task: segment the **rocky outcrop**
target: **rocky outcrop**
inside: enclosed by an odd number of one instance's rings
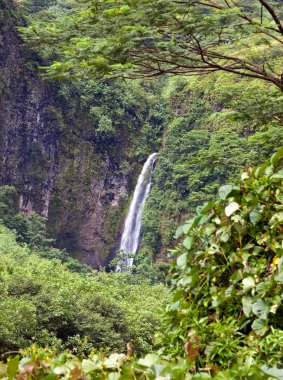
[[[58,236],[58,244],[60,248],[65,248],[72,253],[81,261],[96,267],[104,266],[108,259],[109,255],[115,247],[115,239],[125,204],[128,184],[127,178],[119,172],[118,167],[95,152],[95,148],[91,144],[84,141],[79,141],[74,158],[63,158],[61,169],[57,179],[50,210],[50,216],[52,235]]]

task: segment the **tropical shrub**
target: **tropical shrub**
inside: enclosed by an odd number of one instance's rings
[[[190,371],[192,367],[190,363],[184,359],[171,360],[167,358],[149,354],[142,358],[134,360],[130,357],[123,354],[119,354],[115,353],[109,356],[98,354],[93,354],[81,361],[77,358],[65,352],[59,355],[55,355],[50,349],[40,349],[34,346],[13,358],[9,358],[7,363],[0,362],[0,378],[9,379],[15,378],[19,380],[26,379],[51,379],[55,380],[59,379],[82,380],[101,379],[116,380],[121,379],[172,380],[210,379],[221,380],[263,380],[282,379],[282,374],[283,370],[276,367],[261,366],[249,363],[244,366],[235,364],[231,369],[215,373],[215,369],[206,368],[201,372],[195,373]]]
[[[238,185],[225,185],[220,188],[218,199],[207,203],[197,209],[197,214],[177,230],[175,238],[183,238],[183,243],[171,251],[178,257],[171,270],[173,298],[173,303],[167,308],[163,332],[159,337],[167,353],[176,356],[180,355],[186,357],[198,367],[216,365],[226,368],[231,367],[235,361],[242,363],[249,361],[264,362],[271,366],[278,364],[282,365],[283,355],[282,349],[283,329],[282,319],[283,309],[283,248],[282,244],[283,230],[283,148],[276,152],[268,163],[244,171]]]
[[[142,291],[129,274],[119,276],[102,274],[86,278],[63,270],[61,264],[31,256],[27,260],[28,249],[17,245],[10,232],[2,226],[0,250],[3,257],[1,268],[1,340],[12,347],[16,345],[16,339],[24,346],[35,332],[35,327],[41,326],[41,343],[63,342],[64,333],[70,335],[64,346],[73,350],[77,357],[68,352],[57,355],[53,348],[40,349],[35,346],[21,351],[19,355],[0,363],[0,378],[17,379],[153,379],[197,379],[210,378],[226,380],[282,379],[283,374],[282,361],[283,330],[282,321],[282,265],[283,261],[282,230],[283,221],[282,212],[283,148],[273,155],[268,163],[243,172],[239,185],[224,185],[219,190],[219,198],[197,209],[197,214],[177,230],[176,238],[185,237],[181,245],[171,251],[179,256],[171,268],[173,300],[167,308],[162,329],[157,337],[157,343],[164,345],[157,356],[152,354],[134,360],[132,351],[128,349],[128,355],[115,353],[108,356],[94,352],[95,348],[115,348],[123,352],[122,344],[132,339],[138,347],[138,354],[146,350],[147,338],[158,325],[152,324],[153,310],[165,294],[161,287],[141,285]],[[86,332],[91,339],[82,341],[80,333]],[[90,356],[81,361],[78,357],[92,350]],[[7,315],[3,309],[7,309],[12,321]]]

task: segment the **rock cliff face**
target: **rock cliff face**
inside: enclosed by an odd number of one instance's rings
[[[1,139],[0,143],[1,153],[1,183],[15,185],[20,194],[19,205],[20,209],[28,214],[34,210],[47,217],[51,195],[59,168],[58,149],[60,133],[49,110],[51,104],[50,94],[54,93],[52,88],[43,84],[36,74],[26,67],[27,63],[28,52],[23,48],[21,40],[17,36],[14,25],[13,9],[9,3],[1,4],[2,16],[0,24],[0,119]]]
[[[115,237],[119,227],[119,222],[124,209],[128,183],[126,177],[119,173],[116,166],[106,158],[102,157],[96,153],[94,148],[89,142],[79,141],[73,157],[63,157],[60,161],[60,167],[51,201],[49,218],[50,222],[51,236],[57,236],[58,246],[71,252],[81,261],[96,267],[104,266],[108,259],[109,255],[115,247]]]
[[[129,178],[119,172],[119,162],[113,162],[107,154],[98,153],[91,141],[77,136],[70,140],[70,133],[61,126],[60,120],[61,114],[53,110],[58,110],[58,84],[42,82],[35,69],[30,68],[32,61],[32,54],[23,45],[15,29],[14,9],[10,1],[6,0],[0,3],[0,129],[1,133],[0,146],[0,157],[1,183],[15,186],[19,194],[19,208],[28,215],[34,210],[47,218],[51,235],[56,238],[60,248],[65,248],[82,261],[96,267],[104,265],[110,252],[115,246],[115,235],[124,210]]]

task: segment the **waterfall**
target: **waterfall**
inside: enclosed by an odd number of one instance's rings
[[[126,218],[123,232],[119,250],[124,256],[123,263],[117,266],[116,271],[122,271],[122,267],[127,266],[133,266],[133,258],[129,258],[127,254],[135,254],[137,251],[140,239],[141,229],[141,219],[143,207],[148,196],[151,188],[152,182],[152,175],[153,171],[154,163],[156,159],[157,153],[152,153],[148,158],[144,165],[136,186],[131,204]]]

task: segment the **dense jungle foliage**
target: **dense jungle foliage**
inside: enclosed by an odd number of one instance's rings
[[[56,107],[52,108],[51,112],[59,126],[60,132],[64,137],[62,144],[69,157],[79,156],[79,149],[87,149],[87,163],[80,161],[80,156],[71,168],[58,181],[58,191],[53,196],[53,202],[50,208],[50,217],[47,225],[49,233],[56,238],[57,245],[61,248],[65,248],[74,255],[78,257],[74,236],[76,236],[79,222],[83,216],[80,212],[80,194],[88,195],[93,175],[99,180],[105,171],[112,169],[117,175],[129,178],[129,190],[133,191],[138,173],[145,158],[152,152],[158,150],[162,140],[163,131],[169,117],[169,113],[166,108],[166,104],[161,95],[162,83],[157,84],[137,81],[131,85],[121,82],[88,80],[88,81],[79,80],[75,82],[61,82],[57,84],[57,100]],[[104,228],[106,247],[104,255],[106,259],[115,247],[117,234],[121,225],[121,221],[127,200],[123,201],[116,212],[105,206],[106,222]],[[56,218],[61,206],[71,209],[69,218],[72,222],[68,230],[68,238],[64,233],[64,226],[60,225],[61,221]],[[65,205],[60,197],[66,183],[70,186]],[[34,58],[33,64],[38,63],[38,57]],[[110,197],[105,202],[111,203]]]
[[[0,187],[0,296],[0,378],[24,380],[33,379],[181,379],[283,379],[283,326],[282,322],[283,242],[283,111],[282,78],[283,8],[281,0],[224,1],[116,0],[27,0],[19,2],[18,8],[27,25],[19,28],[23,39],[32,50],[29,70],[40,66],[43,76],[57,87],[58,105],[52,111],[68,144],[76,148],[77,136],[83,137],[98,155],[90,170],[99,170],[106,153],[120,171],[130,176],[133,189],[139,168],[148,154],[158,151],[153,187],[143,214],[143,235],[140,249],[131,272],[122,274],[94,271],[70,257],[66,251],[58,249],[52,237],[52,226],[46,227],[46,220],[34,213],[29,219],[17,211],[17,193],[13,187]],[[109,252],[118,231],[120,215],[111,218]],[[61,241],[58,246],[68,247],[68,242]],[[162,283],[170,287],[170,294]],[[81,189],[73,185],[74,192]]]
[[[137,353],[144,353],[152,351],[154,333],[160,324],[157,308],[165,304],[168,297],[164,286],[160,285],[152,286],[146,280],[137,282],[135,278],[125,275],[117,276],[100,272],[77,273],[69,270],[56,259],[45,259],[30,250],[26,244],[22,245],[16,242],[15,234],[2,225],[0,242],[1,268],[0,290],[1,294],[0,331],[0,353],[17,350],[22,347],[26,347],[34,342],[42,346],[47,345],[58,351],[68,348],[75,354],[86,354],[95,349],[114,350],[123,350],[129,341],[133,342]]]
[[[251,164],[261,163],[281,146],[283,140],[282,123],[283,104],[281,87],[264,76],[279,77],[282,67],[282,28],[281,24],[282,8],[279,1],[263,2],[257,0],[243,8],[241,2],[207,2],[189,1],[184,3],[161,0],[153,4],[147,0],[140,2],[108,1],[92,2],[32,1],[24,2],[29,28],[20,28],[25,41],[42,57],[41,66],[46,68],[48,75],[68,81],[71,76],[73,84],[64,86],[76,86],[76,91],[65,91],[66,100],[81,98],[84,105],[82,112],[89,115],[99,145],[112,152],[124,145],[131,135],[132,158],[125,158],[124,167],[130,170],[132,161],[142,159],[154,151],[159,151],[155,174],[153,190],[143,215],[143,247],[139,257],[149,271],[152,259],[172,245],[175,231],[179,224],[191,215],[195,207],[202,202],[213,198],[222,183],[235,180],[240,169]],[[153,77],[157,72],[164,76],[146,86],[144,81],[119,82],[112,77],[144,75]],[[193,70],[190,66],[198,54],[191,51],[198,41],[208,55],[205,69],[198,60]],[[110,78],[106,86],[109,97],[104,97],[104,91],[97,92],[91,87],[97,87],[92,78]],[[208,75],[184,78],[184,74],[196,74],[195,70]],[[73,104],[71,115],[77,111],[78,105]],[[263,72],[258,76],[250,67]],[[123,127],[128,119],[130,129]],[[110,97],[114,97],[116,103],[110,102]],[[171,77],[165,74],[178,74]],[[218,66],[211,69],[210,64]]]
[[[21,352],[22,358],[16,356],[0,366],[1,378],[102,379],[146,378],[191,379],[211,378],[220,379],[281,379],[283,374],[282,363],[282,346],[283,342],[282,323],[282,257],[283,148],[273,155],[268,163],[244,171],[238,185],[225,185],[220,188],[218,199],[198,207],[196,215],[177,230],[176,238],[184,236],[183,244],[171,252],[179,256],[171,270],[173,301],[167,308],[163,318],[163,325],[157,337],[157,343],[163,346],[158,355],[149,355],[137,360],[132,360],[133,351],[128,349],[128,354],[113,354],[108,357],[94,353],[87,359],[80,361],[69,353],[54,356],[54,351],[39,349],[35,346]],[[148,337],[148,325],[143,325],[149,314],[144,311],[145,320],[140,320],[141,305],[148,307],[152,286],[147,295],[145,284],[136,286],[139,294],[129,294],[129,288],[120,277],[101,274],[82,278],[62,269],[57,261],[38,259],[26,249],[17,245],[11,232],[2,227],[1,251],[3,255],[2,271],[2,305],[14,318],[6,320],[1,329],[2,339],[11,345],[21,344],[25,345],[31,331],[34,339],[47,339],[46,343],[67,333],[72,326],[98,342],[99,346],[119,347],[123,342],[119,333],[126,334],[128,325],[122,323],[123,317],[130,325],[129,334],[144,326]],[[42,330],[37,337],[35,327],[38,323],[49,327],[49,331]],[[151,298],[153,309],[165,293],[159,286],[159,299]],[[145,344],[139,335],[135,343]],[[32,268],[27,279],[26,268]],[[142,325],[137,326],[137,315]],[[135,313],[127,320],[133,308]]]

